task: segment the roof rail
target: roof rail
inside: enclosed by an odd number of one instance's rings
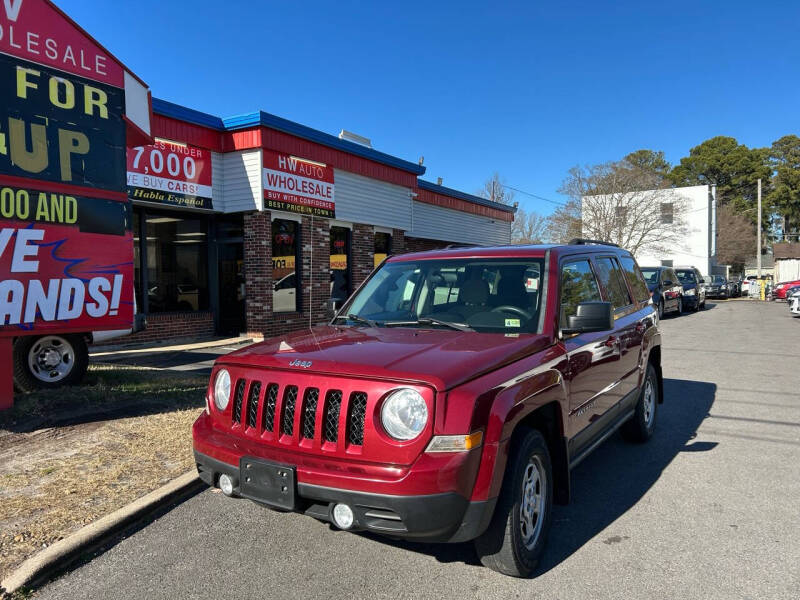
[[[611,246],[619,248],[619,245],[614,243],[599,240],[580,238],[574,238],[569,241],[569,245],[584,245],[593,244],[600,245]]]

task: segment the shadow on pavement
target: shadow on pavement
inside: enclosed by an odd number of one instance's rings
[[[714,442],[693,442],[698,428],[707,416],[715,400],[716,385],[704,382],[664,379],[665,402],[659,406],[657,429],[649,443],[642,445],[627,443],[618,434],[601,446],[572,472],[572,500],[569,506],[555,506],[548,544],[538,570],[537,576],[557,566],[636,504],[656,482],[664,470],[680,452],[709,452],[718,445]],[[429,554],[442,563],[459,562],[474,565],[481,565],[471,544],[425,544],[387,539],[363,533],[373,539],[411,551]],[[617,540],[609,537],[608,544]]]

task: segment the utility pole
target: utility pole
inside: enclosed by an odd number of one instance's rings
[[[757,232],[757,274],[760,281],[762,274],[761,238],[762,218],[762,201],[761,180],[759,177],[758,182],[758,188],[757,195],[758,203]]]

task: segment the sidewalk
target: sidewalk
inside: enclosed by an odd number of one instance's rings
[[[214,362],[218,356],[223,355],[250,344],[255,340],[251,338],[234,337],[236,338],[221,338],[198,342],[170,345],[151,345],[136,347],[122,347],[112,348],[97,346],[90,348],[90,362],[97,363],[122,364],[161,370],[180,371],[202,374],[209,374]]]

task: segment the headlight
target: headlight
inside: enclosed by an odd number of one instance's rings
[[[385,400],[381,410],[381,419],[383,427],[392,438],[403,441],[414,439],[423,431],[428,419],[428,409],[423,397],[414,390],[405,388],[391,392]]]
[[[219,411],[224,411],[228,404],[230,396],[231,386],[231,382],[229,373],[226,369],[222,369],[217,373],[214,385],[214,404]]]
[[[684,295],[690,296],[694,296],[696,293],[696,288],[690,288],[692,289],[685,290]]]

